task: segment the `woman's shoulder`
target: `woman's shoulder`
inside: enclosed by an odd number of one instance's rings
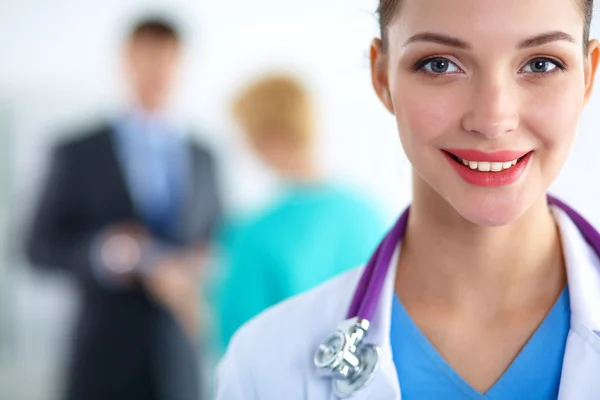
[[[268,309],[241,327],[233,337],[219,367],[218,386],[228,385],[227,381],[234,378],[236,371],[241,371],[243,381],[255,387],[269,387],[272,392],[280,383],[285,393],[290,393],[290,385],[311,376],[313,355],[320,342],[337,327],[338,323],[345,319],[350,302],[363,268],[357,268],[341,274],[306,292],[286,300]]]

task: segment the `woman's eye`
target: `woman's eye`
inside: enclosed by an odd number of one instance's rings
[[[523,72],[530,73],[540,74],[547,73],[559,67],[558,63],[552,60],[544,58],[538,58],[534,59],[527,63],[523,69]]]
[[[457,72],[460,70],[456,64],[445,58],[434,58],[432,59],[424,60],[421,65],[421,68],[431,73],[436,74],[444,74]]]

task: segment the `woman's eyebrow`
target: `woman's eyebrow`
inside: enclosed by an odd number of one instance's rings
[[[470,49],[471,45],[465,41],[448,35],[439,33],[431,32],[424,32],[413,35],[405,42],[403,48],[413,43],[420,42],[431,42],[458,48],[463,49]]]
[[[519,44],[518,48],[521,49],[535,47],[552,42],[557,41],[566,41],[572,43],[576,43],[575,38],[569,34],[561,31],[553,31],[551,32],[543,33],[522,41]]]
[[[417,42],[431,42],[467,50],[472,47],[467,41],[445,34],[433,32],[422,32],[412,36],[405,42],[404,47]],[[550,32],[542,33],[522,41],[518,44],[517,48],[521,49],[535,47],[555,41],[566,41],[572,43],[576,43],[574,37],[567,33],[560,31],[554,31]]]

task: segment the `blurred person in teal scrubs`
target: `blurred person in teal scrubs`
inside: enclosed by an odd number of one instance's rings
[[[241,325],[270,306],[313,287],[333,276],[364,263],[384,233],[385,227],[382,216],[370,201],[353,190],[325,180],[318,171],[315,154],[316,125],[315,106],[308,91],[301,82],[288,75],[269,75],[258,78],[238,93],[233,102],[233,116],[243,131],[251,147],[265,164],[274,170],[284,184],[284,190],[270,206],[257,214],[246,218],[244,222],[229,223],[221,241],[224,257],[223,276],[217,287],[216,308],[217,328],[221,346],[226,346],[230,338]]]

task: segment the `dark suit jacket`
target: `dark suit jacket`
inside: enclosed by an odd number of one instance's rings
[[[112,127],[103,126],[78,138],[59,145],[56,150],[44,191],[35,216],[27,245],[27,253],[34,264],[50,268],[65,270],[77,277],[82,297],[82,306],[73,340],[71,361],[68,373],[67,396],[68,400],[197,400],[199,395],[197,352],[173,317],[168,312],[153,301],[142,288],[125,291],[111,289],[97,281],[92,268],[91,247],[96,236],[106,227],[121,222],[142,222],[136,212],[117,156]],[[190,141],[191,161],[190,179],[177,235],[176,242],[183,246],[207,241],[218,218],[220,209],[212,158],[206,150]]]

